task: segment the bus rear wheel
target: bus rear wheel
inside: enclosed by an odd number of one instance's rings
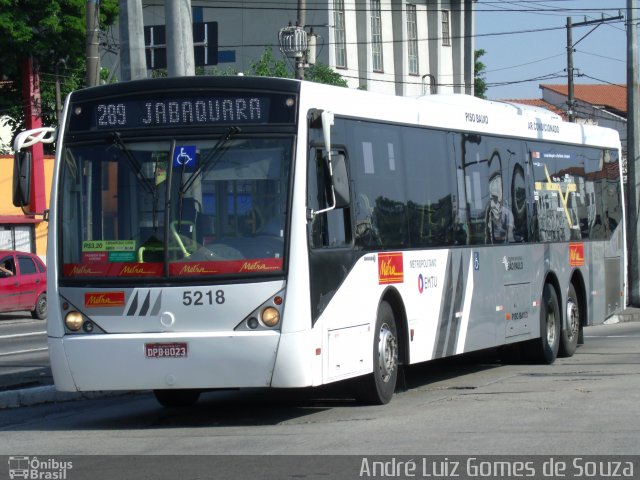
[[[557,295],[555,290],[550,283],[546,283],[543,288],[540,312],[540,338],[531,341],[528,346],[528,352],[530,359],[536,362],[546,364],[552,364],[558,355],[561,331],[561,318]]]
[[[559,352],[559,356],[564,357],[571,357],[575,353],[582,326],[581,317],[581,313],[579,306],[578,298],[573,284],[569,284],[566,307],[565,309],[566,321],[563,326]]]
[[[158,402],[164,407],[181,408],[193,406],[198,401],[200,394],[200,390],[186,389],[161,389],[159,390],[154,390],[154,394]]]
[[[357,396],[358,400],[364,403],[380,405],[387,404],[391,399],[395,391],[398,372],[398,351],[397,328],[392,308],[388,302],[381,302],[377,318],[372,352],[373,356],[373,372],[361,379]]]

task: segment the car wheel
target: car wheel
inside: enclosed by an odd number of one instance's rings
[[[47,304],[46,293],[42,293],[37,299],[34,310],[30,311],[32,318],[41,320],[46,319],[47,315]]]

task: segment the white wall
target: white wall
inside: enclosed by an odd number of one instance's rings
[[[423,94],[423,75],[435,75],[439,93],[463,92],[464,88],[452,87],[463,83],[464,73],[459,69],[466,64],[460,56],[464,54],[462,11],[465,5],[463,0],[414,0],[417,10],[419,61],[419,75],[408,75],[406,33],[406,0],[381,0],[384,72],[372,72],[369,0],[344,0],[345,17],[347,68],[334,68],[346,80],[351,88],[363,87],[370,91],[414,96]],[[235,51],[235,63],[219,63],[218,70],[231,69],[246,72],[250,66],[264,51],[264,45],[272,45],[275,59],[283,59],[279,50],[278,31],[289,23],[296,24],[298,0],[269,1],[241,0],[232,3],[220,0],[192,0],[192,7],[203,7],[203,21],[217,21],[219,32],[219,51]],[[333,25],[333,0],[315,3],[307,1],[306,26],[312,26],[317,35],[317,61],[333,68],[335,64]],[[164,24],[164,6],[162,0],[143,0],[144,26]],[[450,10],[450,24],[451,46],[441,46],[441,9]],[[117,25],[111,32],[117,36]],[[430,92],[427,81],[426,94]]]

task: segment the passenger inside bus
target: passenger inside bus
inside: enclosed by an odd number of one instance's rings
[[[513,232],[514,228],[514,222],[513,213],[504,204],[502,184],[502,174],[496,173],[489,179],[489,190],[490,198],[486,213],[485,232],[485,239],[487,244],[514,242]]]

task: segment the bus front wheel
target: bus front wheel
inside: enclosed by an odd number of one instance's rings
[[[381,405],[386,404],[390,401],[395,391],[398,371],[398,341],[396,324],[392,308],[388,302],[381,302],[379,309],[376,324],[372,351],[373,357],[373,372],[362,378],[357,396],[358,400],[365,403]]]
[[[159,390],[154,390],[154,394],[157,400],[162,406],[174,408],[175,407],[189,407],[194,405],[198,401],[200,394],[200,390],[184,389],[161,389]]]

